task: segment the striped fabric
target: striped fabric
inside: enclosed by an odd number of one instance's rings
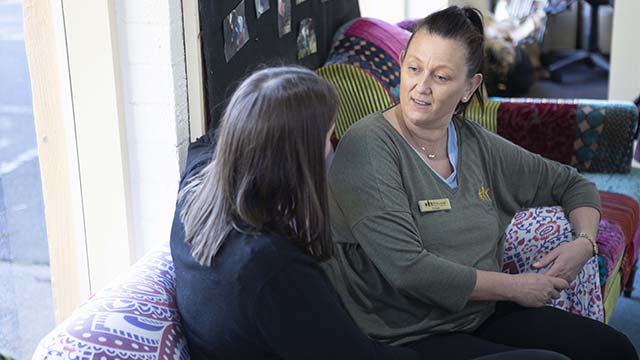
[[[336,128],[335,133],[339,140],[349,127],[358,120],[372,113],[386,108],[393,105],[393,101],[387,92],[379,82],[370,74],[355,66],[343,64],[331,64],[322,67],[317,70],[318,75],[334,85],[337,90],[340,101],[340,105],[336,122]]]
[[[465,114],[465,118],[476,122],[488,130],[495,133],[497,132],[497,115],[500,104],[499,102],[493,101],[486,99],[484,101],[484,111],[481,107],[477,99],[474,97],[470,102],[466,110]]]
[[[383,48],[379,47],[369,40],[355,36],[346,36],[335,43],[329,55],[325,65],[334,64],[344,64],[356,67],[372,75],[389,94],[393,98],[395,103],[399,101],[400,66]]]

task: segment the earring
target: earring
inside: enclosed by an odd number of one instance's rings
[[[465,95],[462,99],[463,102],[466,102],[467,101],[467,97]]]

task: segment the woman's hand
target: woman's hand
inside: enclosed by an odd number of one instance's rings
[[[512,275],[512,282],[511,301],[515,302],[520,305],[526,307],[542,307],[549,303],[549,300],[560,298],[560,292],[568,287],[569,283],[564,279],[543,274],[529,273]]]
[[[537,269],[545,268],[552,263],[551,267],[545,272],[545,275],[562,278],[570,283],[574,280],[592,255],[592,246],[588,239],[582,238],[578,238],[573,241],[561,245],[550,252],[538,261],[532,264],[532,268]]]

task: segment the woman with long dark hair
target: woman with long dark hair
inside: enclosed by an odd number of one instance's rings
[[[194,147],[206,150],[190,159],[179,196],[172,234],[171,247],[176,269],[178,306],[192,359],[319,358],[415,358],[413,352],[407,349],[390,347],[371,340],[361,333],[340,307],[336,295],[317,263],[333,255],[327,207],[325,157],[327,136],[332,130],[339,100],[332,86],[305,68],[281,67],[261,70],[248,77],[235,92],[223,116],[213,155],[202,139]]]

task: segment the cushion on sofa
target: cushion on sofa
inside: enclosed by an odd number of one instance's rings
[[[327,80],[335,86],[340,100],[340,105],[336,121],[335,135],[339,139],[350,126],[358,120],[371,113],[390,106],[394,103],[389,94],[371,74],[351,65],[341,64],[330,64],[320,68],[316,71],[321,77]]]
[[[631,160],[633,153],[633,141],[638,123],[638,112],[632,102],[579,99],[500,98],[492,96],[491,100],[501,102],[498,112],[498,133],[534,152],[544,156],[573,166],[582,171],[602,173],[629,173],[631,169]],[[541,122],[547,124],[544,128],[559,131],[549,139],[544,129],[540,130]],[[527,136],[527,132],[520,130],[518,124],[535,130]],[[511,135],[512,130],[519,131],[517,136]],[[556,111],[549,111],[549,107],[554,108]],[[521,138],[525,139],[525,143],[521,143]],[[534,147],[528,146],[530,142]],[[566,143],[561,140],[566,138]],[[571,118],[575,123],[571,124]]]
[[[341,27],[334,37],[333,44],[325,65],[317,70],[319,75],[334,84],[338,91],[341,104],[336,125],[336,137],[339,139],[349,126],[370,113],[381,110],[397,103],[399,96],[400,54],[403,50],[410,34],[404,30],[380,20],[368,18],[360,18],[351,21]]]
[[[466,110],[465,115],[468,119],[477,122],[486,129],[497,134],[498,129],[497,122],[497,116],[500,105],[500,102],[489,99],[484,99],[484,106],[481,106],[478,100],[474,97],[469,103]]]
[[[626,285],[637,259],[638,251],[640,247],[640,206],[637,200],[629,196],[617,193],[601,191],[600,195],[602,203],[602,218],[620,225],[621,228],[625,235],[625,249],[622,262],[622,286]],[[640,174],[640,169],[633,169],[638,171]]]
[[[611,277],[614,273],[616,265],[623,254],[625,249],[625,235],[620,225],[607,220],[601,220],[599,224],[598,235],[596,240],[599,250],[600,278],[601,276],[600,284],[605,286],[607,279]]]
[[[497,133],[503,137],[521,146],[530,151],[541,155],[547,158],[566,164],[570,164],[574,149],[574,142],[576,131],[576,105],[545,103],[536,104],[532,103],[514,103],[510,102],[500,104],[497,117]]]
[[[543,272],[547,269],[534,269],[530,265],[558,246],[572,240],[571,225],[560,206],[525,209],[517,213],[505,231],[504,257],[503,272],[514,274],[530,272]],[[600,321],[604,321],[604,313],[601,293],[600,289],[598,263],[595,257],[589,260],[579,274],[576,280],[571,283],[569,288],[561,292],[561,297],[551,302],[551,306]]]
[[[187,349],[175,300],[175,278],[173,262],[167,245],[158,250],[150,252],[137,262],[129,271],[92,297],[72,314],[70,318],[58,326],[40,342],[32,359],[179,359],[186,360],[190,358]]]

